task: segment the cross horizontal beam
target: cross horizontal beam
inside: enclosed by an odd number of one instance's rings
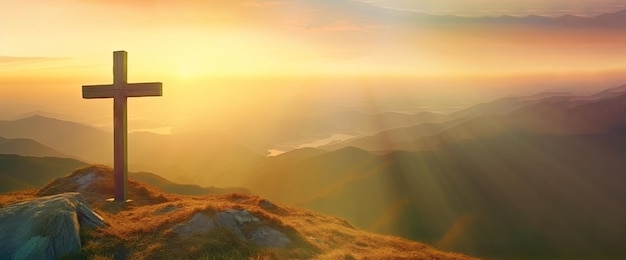
[[[136,83],[126,84],[123,86],[121,88],[115,85],[88,85],[82,86],[83,93],[83,99],[109,98],[122,97],[132,97],[155,96],[162,96],[162,83],[158,82],[151,82],[149,83]]]

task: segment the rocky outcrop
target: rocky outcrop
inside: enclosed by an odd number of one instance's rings
[[[182,238],[185,239],[197,234],[204,234],[212,230],[217,227],[221,227],[229,229],[237,237],[242,240],[251,242],[259,246],[266,247],[278,247],[282,248],[291,244],[292,240],[284,233],[274,228],[264,224],[263,221],[246,210],[240,210],[228,209],[225,211],[219,212],[211,216],[207,213],[201,212],[194,214],[188,222],[176,225],[171,229]]]
[[[212,218],[206,215],[207,214],[197,213],[186,223],[177,225],[173,227],[173,231],[180,235],[183,238],[188,238],[194,235],[199,234],[203,234],[208,232],[215,228],[215,224]]]
[[[64,193],[56,195],[39,198],[10,205],[0,209],[0,250],[2,259],[57,259],[65,255],[79,251],[81,247],[79,232],[81,227],[93,228],[105,225],[104,219],[91,209],[80,193]]]

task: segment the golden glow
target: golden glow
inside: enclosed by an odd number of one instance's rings
[[[523,162],[498,160],[498,154],[480,145],[439,157],[426,153],[418,155],[397,151],[381,156],[348,148],[348,161],[331,159],[319,169],[315,162],[297,167],[302,158],[269,170],[268,176],[283,169],[287,176],[250,181],[252,175],[266,177],[258,169],[264,150],[284,151],[341,136],[371,135],[386,129],[385,121],[363,116],[330,118],[338,113],[358,113],[372,115],[385,112],[453,112],[478,103],[513,95],[563,90],[578,91],[623,85],[626,79],[626,30],[585,27],[567,29],[534,25],[511,27],[492,25],[424,25],[410,15],[415,10],[439,14],[470,15],[576,14],[588,10],[584,16],[624,9],[605,0],[586,1],[595,5],[592,11],[584,1],[554,0],[549,1],[425,0],[260,1],[72,0],[46,1],[2,1],[0,12],[0,121],[41,110],[58,114],[60,118],[111,129],[111,100],[82,100],[80,85],[112,83],[112,51],[128,51],[128,82],[163,81],[163,97],[129,100],[129,130],[173,134],[177,137],[193,131],[186,140],[135,149],[168,151],[143,160],[145,164],[130,169],[168,172],[174,180],[209,186],[255,186],[287,202],[326,200],[337,203],[333,210],[346,212],[368,229],[384,232],[431,231],[430,240],[447,249],[464,244],[468,232],[486,233],[480,228],[509,224],[499,219],[481,222],[481,212],[463,208],[455,190],[497,191],[501,194],[484,196],[526,203],[538,198],[512,199],[514,193],[497,186],[504,183],[514,189],[535,191],[535,185],[521,177],[503,177],[500,173],[534,166]],[[546,168],[572,172],[574,166],[551,162],[554,157],[522,139],[510,138],[504,147],[516,158],[536,157]],[[396,135],[381,141],[384,152],[402,150],[393,143],[416,149],[419,144],[409,136]],[[457,131],[449,135],[472,137],[497,127],[486,122],[473,130]],[[348,133],[330,133],[336,124],[350,124],[354,120],[372,129],[347,129]],[[481,181],[464,180],[467,172],[485,175]],[[513,209],[540,215],[544,212],[524,211],[526,205],[511,205]],[[559,178],[585,188],[581,179]],[[343,191],[355,192],[344,201],[337,200]],[[375,167],[358,176],[373,158]],[[314,187],[319,179],[329,181],[325,187]],[[426,206],[427,211],[410,212],[418,206]],[[430,228],[417,217],[436,223]],[[533,3],[537,10],[527,9],[526,4]],[[401,220],[408,211],[412,218]]]
[[[10,2],[3,5],[0,33],[3,37],[0,52],[0,85],[4,97],[18,103],[27,100],[58,110],[60,103],[65,113],[76,113],[73,108],[83,101],[72,99],[79,96],[79,85],[105,83],[111,81],[111,51],[126,50],[129,54],[129,82],[162,81],[166,84],[162,108],[150,108],[149,102],[137,101],[135,113],[148,115],[167,114],[170,122],[192,121],[196,116],[208,116],[225,120],[222,124],[234,124],[234,118],[251,114],[275,113],[305,100],[331,97],[330,93],[341,92],[348,97],[362,94],[345,94],[350,91],[383,87],[406,91],[412,95],[454,95],[468,97],[474,95],[526,91],[529,84],[539,89],[548,85],[593,83],[601,82],[603,87],[625,79],[621,72],[626,70],[626,61],[614,57],[626,57],[626,35],[608,30],[555,30],[540,27],[505,31],[496,27],[451,27],[429,28],[398,18],[373,15],[360,5],[364,2],[380,5],[380,1],[345,1],[346,5],[311,2],[273,1],[169,1],[151,0],[127,2],[94,0],[90,1],[63,0],[55,3],[28,1]],[[409,9],[410,1],[386,1],[391,8]],[[433,10],[444,4],[426,1],[427,7]],[[511,3],[509,9],[514,10],[519,3]],[[108,111],[107,103],[103,103],[101,110]]]

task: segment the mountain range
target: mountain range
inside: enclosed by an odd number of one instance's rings
[[[621,258],[626,256],[625,246],[626,195],[620,185],[624,180],[626,136],[626,87],[622,86],[589,95],[556,92],[518,97],[510,97],[480,104],[449,114],[399,115],[395,113],[380,114],[397,126],[374,134],[315,148],[302,148],[273,157],[264,157],[244,147],[213,136],[203,136],[202,132],[165,136],[146,133],[133,133],[130,137],[137,161],[150,165],[171,165],[169,172],[179,180],[184,179],[206,186],[241,186],[256,194],[287,204],[302,206],[324,213],[343,217],[358,227],[371,231],[397,235],[435,245],[440,248],[488,258]],[[0,136],[12,127],[5,121],[0,126]],[[354,132],[361,131],[364,124],[355,123]],[[375,116],[363,121],[357,117],[353,122],[366,122]],[[33,139],[42,135],[31,132]],[[409,118],[420,118],[408,124]],[[45,123],[53,120],[38,118]]]
[[[88,164],[77,160],[68,158],[46,157],[23,156],[12,154],[0,154],[0,193],[16,192],[21,190],[38,188],[56,179],[61,178],[76,169],[87,166]],[[198,185],[186,184],[178,184],[153,173],[145,172],[129,172],[129,178],[143,182],[161,191],[174,194],[189,195],[223,194],[236,192],[243,194],[248,194],[251,192],[243,188],[232,188],[202,187]]]
[[[555,17],[541,16],[537,15],[517,16],[504,15],[500,16],[472,17],[446,16],[437,16],[430,18],[433,23],[441,24],[468,25],[499,26],[516,26],[539,27],[561,29],[571,28],[588,29],[592,28],[605,30],[610,29],[626,29],[626,10],[622,10],[616,12],[603,14],[595,16],[589,17],[570,15],[564,15]]]
[[[233,137],[209,130],[185,131],[177,134],[165,135],[146,132],[133,132],[128,134],[129,158],[129,168],[133,171],[157,172],[163,176],[179,183],[197,183],[220,186],[236,186],[242,183],[253,167],[265,158],[265,154],[260,152],[268,149],[273,145],[293,147],[314,137],[324,137],[338,132],[356,136],[376,133],[383,130],[427,122],[443,122],[447,117],[440,114],[425,112],[415,114],[387,113],[368,115],[357,112],[349,112],[334,113],[315,118],[287,118],[282,121],[286,126],[282,131],[262,134],[262,130],[252,136],[239,136]],[[64,157],[75,158],[85,162],[110,164],[112,159],[112,134],[94,127],[38,115],[10,121],[0,121],[0,137],[16,139],[42,147],[28,149],[24,144],[2,150],[4,145],[0,142],[0,151],[22,155]],[[259,136],[267,136],[265,143],[258,143]],[[60,152],[55,152],[44,147],[52,147]],[[332,127],[318,127],[325,124]]]
[[[624,131],[626,96],[624,86],[589,95],[580,96],[558,93],[545,93],[537,96],[508,98],[474,106],[454,114],[463,116],[441,124],[426,124],[397,129],[316,149],[296,150],[278,156],[256,169],[257,175],[245,186],[263,196],[346,218],[358,226],[372,231],[394,234],[487,258],[618,258],[626,256],[623,227],[626,223],[626,193],[618,185],[624,181],[626,135]],[[270,180],[280,180],[291,185],[276,189]],[[332,152],[324,152],[323,148],[330,148]]]
[[[457,112],[446,115],[448,121],[441,123],[418,124],[408,127],[394,129],[367,136],[352,139],[319,147],[320,149],[333,150],[343,147],[352,146],[366,150],[373,151],[407,150],[407,151],[436,149],[442,143],[488,136],[504,132],[519,132],[545,134],[598,134],[619,133],[623,132],[625,119],[623,115],[626,110],[626,86],[620,86],[589,95],[580,96],[557,92],[553,93],[543,93],[531,96],[509,97],[475,105]]]
[[[233,172],[238,173],[246,171],[246,167],[262,156],[257,154],[242,146],[228,140],[217,133],[210,132],[187,133],[176,135],[161,135],[144,132],[134,132],[129,134],[129,166],[132,171],[141,171],[158,172],[165,177],[180,183],[209,183],[220,186],[232,186],[232,175],[225,175],[224,172]],[[75,158],[88,163],[97,163],[110,164],[112,160],[112,134],[96,128],[72,122],[35,115],[30,117],[9,121],[0,121],[0,151],[4,153],[34,156],[50,156]],[[231,163],[235,161],[241,162],[236,164]]]
[[[592,16],[580,16],[568,14],[557,16],[545,16],[533,14],[515,16],[511,15],[492,15],[488,16],[472,15],[448,15],[432,14],[416,10],[389,7],[382,3],[362,1],[338,0],[331,3],[317,1],[299,0],[284,4],[296,10],[305,6],[320,12],[327,13],[328,20],[338,19],[337,10],[340,10],[343,17],[348,20],[365,25],[374,21],[378,26],[400,27],[408,25],[421,28],[422,26],[435,27],[439,28],[453,26],[469,27],[474,26],[494,26],[498,27],[509,26],[517,26],[532,27],[536,29],[550,27],[557,29],[578,29],[591,28],[604,30],[609,29],[626,29],[626,10],[619,10]]]
[[[512,15],[471,16],[431,14],[414,10],[380,7],[374,3],[355,1],[336,1],[332,4],[309,1],[295,1],[299,2],[313,2],[312,4],[317,10],[330,12],[340,6],[347,19],[363,24],[372,21],[384,26],[398,27],[409,25],[420,28],[425,27],[435,27],[440,29],[444,27],[462,27],[466,28],[479,26],[486,27],[522,27],[539,29],[543,28],[564,29],[582,29],[619,30],[626,29],[626,10],[620,10],[609,13],[605,13],[593,16],[580,16],[568,14],[557,16],[545,16],[534,14],[516,16]],[[336,18],[330,14],[330,19]],[[392,16],[395,19],[387,19]]]
[[[0,137],[0,154],[12,154],[29,156],[48,157],[58,157],[67,158],[71,156],[69,156],[57,151],[54,149],[31,139],[22,138],[10,139]]]

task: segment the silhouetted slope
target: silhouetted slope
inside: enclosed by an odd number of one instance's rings
[[[617,258],[626,256],[624,240],[626,233],[620,227],[626,224],[626,193],[620,186],[626,179],[623,173],[626,166],[623,156],[626,152],[626,135],[569,135],[565,136],[518,134],[510,133],[447,144],[438,151],[426,152],[392,152],[384,155],[366,154],[356,150],[345,150],[294,162],[287,167],[272,164],[258,179],[281,180],[281,189],[265,187],[263,182],[253,182],[253,191],[273,199],[294,202],[318,211],[344,217],[358,226],[372,231],[389,233],[435,244],[443,248],[485,257],[506,258],[569,258],[573,257]]]
[[[38,142],[30,139],[20,138],[12,139],[8,139],[0,137],[0,154],[13,154],[25,156],[37,156],[41,157],[45,156],[50,157],[70,157]]]
[[[607,134],[622,133],[626,127],[624,115],[626,111],[626,93],[618,88],[611,91],[611,95],[597,94],[586,96],[560,96],[544,97],[530,101],[524,101],[512,107],[516,108],[506,114],[489,113],[490,109],[482,109],[491,107],[496,108],[502,101],[478,105],[465,111],[479,111],[484,114],[476,113],[475,116],[459,124],[444,130],[431,136],[425,136],[405,144],[398,144],[399,147],[413,147],[413,151],[439,149],[443,144],[459,141],[493,136],[510,133],[520,133],[558,135],[583,134]],[[522,97],[515,100],[527,100]]]
[[[144,132],[132,134],[129,138],[129,160],[133,168],[158,173],[168,179],[181,183],[190,183],[202,185],[231,186],[241,183],[241,179],[248,175],[253,166],[265,157],[218,135],[211,135],[200,132],[170,135],[161,135]]]
[[[606,89],[588,96],[586,97],[597,100],[619,96],[625,94],[626,94],[626,85],[622,85],[622,86],[615,87]]]
[[[475,105],[465,109],[453,113],[450,115],[454,118],[470,118],[486,116],[497,115],[504,115],[511,112],[529,105],[536,103],[537,101],[533,99],[527,100],[517,97],[510,97],[496,100]]]
[[[36,115],[12,121],[0,121],[0,136],[8,138],[27,138],[37,141],[62,153],[73,156],[78,156],[92,162],[107,162],[111,161],[112,155],[112,134],[90,127],[72,122],[49,118]]]
[[[170,135],[161,135],[143,132],[129,133],[129,170],[134,171],[145,171],[156,172],[169,179],[183,183],[197,183],[209,185],[228,186],[238,183],[238,176],[248,172],[249,168],[262,156],[217,133],[207,131]],[[113,134],[91,127],[71,122],[39,116],[32,116],[27,118],[11,121],[0,121],[0,136],[11,138],[26,138],[34,140],[72,157],[80,158],[90,162],[96,162],[106,164],[112,163]]]
[[[60,177],[66,177],[65,175],[77,168],[83,167],[87,164],[73,159],[46,157],[29,157],[14,155],[8,155],[0,154],[0,193],[37,188]],[[180,184],[172,182],[156,174],[145,172],[129,172],[129,178],[138,180],[148,184],[162,191],[174,194],[191,195],[218,194],[222,194],[234,192],[249,193],[247,189],[232,187],[233,188],[202,187],[197,185],[187,184]],[[112,178],[112,171],[109,167],[103,166],[99,168],[111,175],[106,178]]]
[[[351,139],[345,141],[322,146],[321,149],[334,150],[348,146],[352,146],[371,151],[407,150],[407,151],[436,149],[442,142],[473,138],[484,136],[502,131],[514,130],[515,126],[529,127],[530,122],[513,122],[522,118],[518,115],[526,113],[523,111],[534,111],[538,114],[544,115],[545,111],[540,111],[542,107],[546,108],[560,102],[564,103],[563,107],[556,107],[552,110],[561,111],[569,107],[589,102],[589,97],[584,100],[567,92],[544,92],[534,95],[504,98],[475,105],[449,115],[439,115],[435,116],[437,123],[425,123],[414,125],[412,121],[406,121],[405,125],[412,125],[408,127],[396,128],[376,133],[374,135]],[[449,119],[446,121],[440,120]]]
[[[469,118],[439,132],[410,142],[408,147],[415,147],[413,152],[394,151],[384,154],[367,152],[353,148],[335,151],[320,155],[290,160],[287,152],[283,161],[275,160],[263,166],[248,187],[264,196],[308,207],[315,210],[344,217],[358,226],[374,231],[394,234],[435,244],[443,248],[485,257],[514,259],[519,258],[599,258],[620,259],[626,257],[626,231],[622,228],[626,223],[626,192],[620,186],[625,181],[626,155],[626,94],[621,87],[582,97],[551,93],[496,101],[465,110]],[[281,180],[288,189],[270,189],[272,180]]]
[[[596,127],[595,130],[601,133],[622,132],[626,132],[626,90],[622,94],[611,98],[607,98],[596,102],[593,102],[572,108],[570,112],[574,117],[582,118],[590,124],[592,124]]]
[[[386,112],[370,115],[352,111],[345,111],[332,114],[320,119],[328,124],[333,126],[332,132],[326,133],[328,134],[339,133],[372,134],[391,129],[416,125],[426,123],[437,123],[445,121],[449,118],[448,116],[441,114],[429,112],[421,112],[413,114],[409,114],[393,112]]]
[[[626,28],[626,10],[622,10],[617,12],[602,14],[597,16],[591,17],[583,17],[571,16],[571,15],[554,18],[554,23],[561,26],[584,28],[613,29],[622,29]]]
[[[479,26],[483,28],[497,27],[499,28],[504,27],[509,29],[524,28],[533,28],[537,30],[546,29],[576,29],[580,30],[589,29],[614,30],[621,30],[626,29],[626,9],[612,13],[607,13],[591,17],[587,17],[571,15],[565,15],[557,17],[550,17],[537,15],[517,16],[504,15],[500,16],[470,17],[448,16],[438,16],[434,15],[427,19],[423,19],[419,20],[421,25],[426,26],[456,26],[458,27]]]
[[[159,190],[173,194],[190,195],[220,194],[232,193],[237,193],[248,194],[251,192],[243,188],[229,188],[207,187],[202,187],[197,185],[187,184],[180,184],[172,182],[158,175],[152,173],[144,172],[134,172],[129,174],[130,178],[140,181],[149,185]]]
[[[288,153],[284,153],[272,158],[269,159],[271,160],[288,160],[303,159],[319,155],[327,152],[326,150],[315,148],[307,147],[303,147],[305,148],[302,148],[290,151]]]
[[[621,95],[608,95],[601,99],[586,99],[548,100],[525,108],[514,112],[508,115],[504,122],[509,128],[523,131],[539,133],[570,134],[590,134],[611,133],[623,131],[625,124],[626,117],[623,115],[626,111],[626,93],[623,91]]]
[[[304,199],[311,194],[316,193],[327,188],[327,186],[337,180],[349,180],[365,170],[371,168],[376,162],[370,160],[374,157],[367,152],[353,147],[347,147],[336,151],[306,158],[290,157],[288,154],[267,160],[255,169],[254,174],[249,177],[249,182],[243,186],[252,188],[252,193],[266,195],[271,194],[273,198],[280,197],[285,203],[293,203]],[[297,185],[282,185],[282,183],[297,183]],[[278,183],[281,183],[280,188],[277,188]],[[363,165],[357,162],[365,162]]]
[[[48,157],[29,157],[14,155],[10,155],[0,154],[0,176],[2,179],[2,184],[0,184],[0,193],[25,189],[30,189],[37,188],[45,184],[55,178],[61,177],[77,168],[85,166],[85,163],[72,159]]]
[[[397,128],[381,132],[375,135],[351,139],[341,142],[331,144],[320,147],[321,149],[334,150],[344,147],[351,146],[370,151],[412,150],[419,148],[412,145],[411,142],[423,137],[434,135],[461,123],[465,119],[458,119],[440,123],[425,123],[409,127]]]
[[[1,175],[0,176],[0,193],[15,191],[28,189],[33,188],[34,188],[32,185],[16,180],[9,176]]]

